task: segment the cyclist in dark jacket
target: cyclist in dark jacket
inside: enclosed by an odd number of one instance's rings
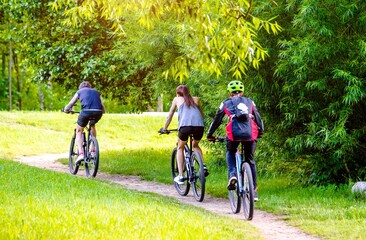
[[[255,192],[255,200],[258,200],[257,190],[256,163],[255,165],[254,155],[256,148],[256,139],[262,137],[264,129],[263,123],[259,113],[253,101],[249,98],[243,96],[244,85],[239,81],[233,81],[228,84],[228,89],[230,97],[222,102],[208,130],[207,139],[210,141],[214,140],[213,134],[220,125],[224,116],[228,117],[229,121],[226,127],[226,155],[229,181],[227,186],[229,190],[233,190],[237,181],[235,158],[235,154],[240,143],[243,143],[245,155],[245,160],[250,164],[252,172]]]
[[[76,138],[78,146],[78,152],[79,154],[75,164],[79,164],[84,158],[84,154],[82,146],[83,139],[82,138],[82,133],[88,122],[90,118],[94,118],[91,121],[91,132],[95,138],[96,136],[96,129],[95,125],[101,118],[105,110],[104,106],[101,99],[100,94],[97,90],[93,88],[89,82],[85,81],[79,85],[79,89],[74,96],[70,101],[64,108],[64,112],[68,113],[79,99],[81,106],[81,111],[78,118],[76,129]]]

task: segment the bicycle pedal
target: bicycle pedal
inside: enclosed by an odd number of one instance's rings
[[[226,188],[230,191],[232,191],[236,190],[236,186],[234,185],[230,185]]]

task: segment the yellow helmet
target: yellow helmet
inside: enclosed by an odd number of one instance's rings
[[[239,92],[243,92],[244,90],[244,86],[242,82],[238,81],[232,81],[228,84],[227,89],[230,93]]]

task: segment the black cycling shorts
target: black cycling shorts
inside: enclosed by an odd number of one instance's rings
[[[183,141],[187,141],[190,134],[193,134],[193,138],[196,140],[201,140],[203,136],[204,131],[204,127],[194,126],[183,126],[185,127],[180,127],[178,135],[179,139]]]
[[[79,115],[77,123],[80,127],[86,127],[90,119],[90,125],[95,125],[101,118],[103,114],[102,110],[96,110],[88,111],[82,110]]]

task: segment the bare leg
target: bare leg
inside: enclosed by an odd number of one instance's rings
[[[203,156],[201,148],[200,149],[199,144],[200,140],[193,140],[193,150],[201,155],[203,161]]]
[[[83,142],[82,133],[84,128],[78,125],[76,127],[76,138],[78,146],[79,155],[82,154],[84,154],[83,147]]]
[[[204,165],[203,154],[201,148],[200,149],[199,144],[200,140],[193,140],[193,147],[194,151],[198,153],[202,157],[202,161]],[[206,166],[206,165],[203,166],[204,170],[204,174],[206,178],[209,174],[208,170]]]
[[[92,126],[91,127],[91,133],[96,139],[96,134],[97,134],[96,130],[96,126],[94,125]]]
[[[183,141],[178,138],[177,155],[177,161],[178,171],[180,176],[183,176],[183,171],[184,155],[184,147],[187,142],[188,141]]]

